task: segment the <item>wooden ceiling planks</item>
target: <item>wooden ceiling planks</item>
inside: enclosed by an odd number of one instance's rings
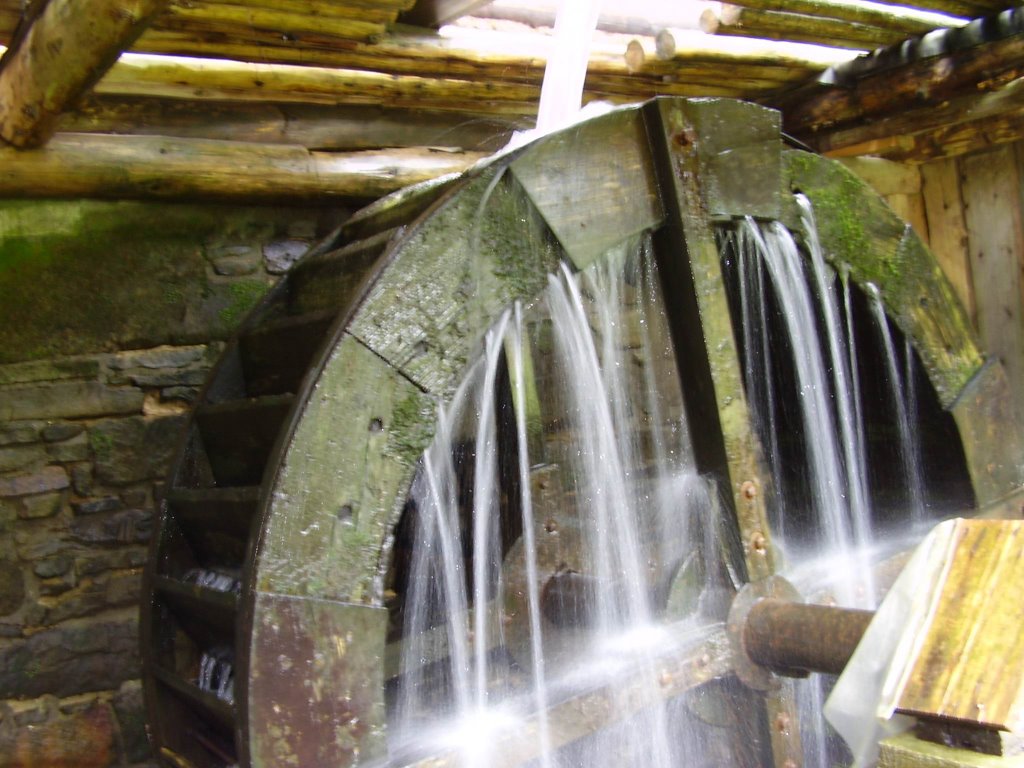
[[[1020,138],[1021,80],[1024,76],[1024,11],[1015,8],[958,29],[924,38],[917,44],[841,65],[824,78],[785,95],[775,104],[783,109],[785,130],[814,148],[833,155],[878,154],[895,159],[921,162],[943,156],[953,155]]]
[[[0,63],[0,138],[17,147],[39,146],[49,139],[58,116],[101,77],[120,54],[167,5],[167,0],[92,0],[86,5],[70,0],[50,0],[19,37],[16,44]]]
[[[270,107],[246,135],[276,131],[278,115],[302,106],[313,128],[293,131],[290,136],[323,137],[324,121],[338,110],[366,110],[385,105],[393,115],[404,111],[437,115],[431,124],[455,125],[464,120],[490,119],[520,128],[534,116],[550,38],[541,32],[514,34],[486,29],[459,29],[454,37],[398,24],[402,13],[414,13],[415,0],[173,0],[134,41],[131,50],[155,56],[126,55],[82,103],[81,114],[62,121],[78,130],[153,133],[160,115],[176,115],[168,131],[196,138],[226,136],[214,120],[183,120],[183,105],[205,105],[228,124],[242,126],[253,106]],[[842,154],[884,150],[892,158],[927,157],[972,144],[971,136],[1010,137],[1020,122],[1017,98],[992,98],[979,105],[977,99],[1020,76],[1022,49],[1009,37],[975,40],[961,50],[901,41],[948,19],[950,25],[1003,7],[1002,0],[914,0],[914,8],[856,4],[848,0],[738,0],[713,18],[718,28],[730,17],[738,35],[758,35],[758,41],[667,29],[658,37],[599,33],[588,70],[585,101],[633,102],[659,95],[737,97],[784,109],[789,132],[823,151]],[[912,62],[873,56],[835,70],[848,73],[843,83],[830,83],[820,75],[829,64],[846,60],[858,50],[882,46],[919,53]],[[23,14],[21,0],[0,0],[0,41],[10,41]],[[790,45],[795,39],[820,44],[815,46]],[[242,117],[228,119],[233,104]]]

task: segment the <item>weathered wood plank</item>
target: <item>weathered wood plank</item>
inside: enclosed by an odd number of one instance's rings
[[[976,302],[972,278],[958,167],[956,160],[941,160],[921,165],[922,191],[930,238],[930,248],[953,287],[973,326],[977,328]]]
[[[533,207],[524,191],[502,164],[496,164],[482,171],[419,227],[406,234],[407,240],[395,245],[399,257],[369,292],[364,308],[351,327],[350,332],[426,391],[447,396],[452,392],[472,350],[483,332],[513,300],[535,298],[547,284],[547,274],[556,270],[561,252],[540,214]]]
[[[97,93],[207,99],[336,105],[357,104],[421,107],[428,104],[435,108],[473,111],[472,105],[492,104],[488,111],[495,111],[500,104],[511,114],[529,114],[539,94],[539,86],[501,82],[476,82],[463,79],[426,77],[411,75],[395,76],[376,71],[276,64],[254,64],[232,61],[182,59],[177,57],[133,55],[124,57],[97,85]]]
[[[899,194],[906,195],[920,194],[921,182],[920,172],[917,168],[873,157],[843,158],[840,162],[862,179],[880,195],[886,197]]]
[[[283,595],[259,594],[255,598],[254,619],[249,647],[247,721],[242,724],[242,740],[248,752],[240,763],[260,768],[284,765],[307,766],[366,765],[386,756],[384,689],[380,656],[385,643],[386,609]]]
[[[978,300],[976,317],[983,347],[1001,360],[1006,371],[1018,419],[1024,418],[1024,313],[1022,307],[1020,255],[1024,250],[1024,224],[1022,220],[1021,174],[1014,148],[1007,146],[993,151],[964,158],[961,162],[962,188],[973,283]]]
[[[846,87],[818,89],[814,94],[795,93],[788,97],[784,112],[784,130],[802,140],[813,145],[815,133],[820,130],[856,123],[918,107],[929,107],[968,93],[995,91],[1002,86],[1024,76],[1024,35],[1016,34],[990,43],[977,45],[945,55],[932,56],[864,75]]]
[[[924,741],[907,732],[881,740],[878,768],[1019,768],[1024,765],[1024,758],[1018,757],[1011,758],[990,756],[967,750],[949,747]]]
[[[978,374],[968,385],[951,409],[958,428],[979,509],[1004,510],[1008,516],[1024,516],[1020,495],[1024,486],[1024,429],[1014,415],[1014,398],[1020,394],[1012,391],[1003,368],[996,359],[990,359]]]
[[[57,116],[101,77],[117,58],[141,33],[149,22],[166,7],[168,0],[50,0],[41,14],[31,26],[18,47],[5,55],[0,70],[0,138],[18,147],[40,146],[50,137]]]
[[[723,113],[715,101],[695,104],[668,102],[650,104],[648,121],[666,213],[666,225],[656,234],[655,251],[674,255],[658,258],[664,284],[676,294],[669,319],[683,383],[690,429],[705,436],[695,443],[698,471],[716,475],[729,489],[741,536],[746,569],[751,581],[767,577],[774,572],[773,554],[767,544],[770,535],[759,477],[763,476],[758,447],[742,385],[731,318],[712,223],[712,214],[729,215],[729,203],[746,208],[745,192],[731,201],[714,179],[716,164],[708,164],[706,154],[714,157],[718,146],[756,147],[771,155],[766,136],[775,134],[774,162],[766,161],[758,170],[751,194],[760,197],[762,213],[778,218],[783,176],[779,156],[781,150],[776,113],[748,104],[727,104]],[[722,113],[732,116],[732,120],[716,120]],[[694,327],[702,327],[702,334],[691,333]]]
[[[258,504],[258,486],[249,487],[189,489],[173,489],[168,493],[167,502],[169,517],[178,522],[181,533],[199,563],[209,566],[242,567],[249,534]]]
[[[378,574],[387,538],[402,511],[416,463],[432,435],[436,403],[355,338],[346,334],[332,351],[295,424],[276,477],[275,489],[262,529],[256,564],[256,587],[260,592],[313,597],[352,603],[383,605],[383,588]]]
[[[927,625],[921,628],[923,639],[910,661],[906,684],[897,692],[896,710],[921,716],[946,718],[1019,733],[1024,726],[1024,635],[1020,631],[1019,595],[1024,584],[1024,521],[957,520],[954,525],[943,583],[932,586],[938,591]]]
[[[860,157],[841,159],[842,164],[855,173],[884,198],[894,213],[910,225],[926,245],[929,243],[929,231],[924,202],[921,193],[922,184],[920,172],[916,166],[898,163],[875,157]]]
[[[249,396],[257,396],[297,391],[303,378],[335,317],[337,312],[330,311],[285,318],[275,322],[261,325],[244,334],[239,340],[239,351],[245,378],[246,391]]]
[[[510,168],[578,268],[583,269],[596,257],[628,236],[654,227],[661,221],[663,214],[654,176],[653,163],[646,145],[642,115],[637,110],[626,110],[543,139],[521,159],[513,162]]]
[[[720,104],[710,101],[693,103],[659,102],[648,106],[647,124],[666,213],[666,225],[655,234],[654,243],[664,286],[675,292],[669,321],[683,385],[689,429],[704,436],[695,445],[698,471],[718,477],[737,523],[739,545],[721,556],[734,560],[732,567],[745,570],[749,581],[771,576],[775,568],[761,477],[765,477],[758,444],[743,389],[721,263],[709,213],[729,214],[731,203],[742,209],[753,199],[762,210],[779,209],[783,175],[778,156],[782,140],[776,141],[774,162],[767,159],[757,169],[750,189],[733,198],[729,194],[738,182],[734,179],[718,185],[715,172],[730,170],[728,157],[716,162],[716,147],[760,148],[766,154],[772,154],[766,137],[778,134],[778,115],[749,104]],[[794,725],[789,729],[771,729],[769,734],[775,765],[803,763],[792,686],[784,685],[764,697],[768,723],[784,717]]]
[[[920,10],[910,7],[871,5],[849,2],[845,0],[733,0],[732,5],[740,7],[765,11],[793,13],[857,23],[898,31],[907,36],[922,34],[936,28],[951,26],[963,21],[953,16]]]
[[[1024,132],[1024,107],[1013,111],[969,120],[959,120],[909,135],[902,135],[846,147],[838,152],[828,152],[830,156],[867,153],[882,155],[890,159],[921,163],[936,159],[960,156],[988,150],[995,147],[1017,141]]]
[[[814,135],[814,148],[831,157],[872,154],[920,162],[928,159],[928,152],[940,151],[945,155],[962,154],[970,148],[970,136],[975,137],[975,142],[985,141],[996,143],[1004,135],[1017,139],[1020,135],[1019,126],[1016,135],[1009,129],[1001,129],[997,123],[1013,123],[1012,118],[1024,108],[1024,78],[1018,78],[993,92],[980,94],[972,92],[923,109],[907,109],[864,122],[833,130],[824,129]]]
[[[278,437],[293,400],[290,395],[270,396],[201,406],[196,412],[196,417],[218,486],[251,486],[260,484],[269,455]]]
[[[323,34],[351,40],[367,40],[384,32],[387,24],[394,20],[394,14],[389,12],[381,14],[371,9],[362,9],[361,18],[315,15],[283,10],[197,2],[170,4],[167,13],[159,19],[155,25],[166,29],[202,30],[216,32],[229,32],[233,29],[245,34],[258,30],[271,31],[280,35],[301,37],[306,34]]]
[[[295,202],[331,204],[340,198],[371,199],[405,186],[462,170],[481,158],[483,154],[407,149],[345,153],[317,152],[294,146],[194,139],[176,139],[154,136],[111,136],[74,134],[57,136],[45,147],[33,150],[0,149],[0,161],[5,171],[0,177],[0,197],[174,198]]]
[[[358,290],[369,270],[383,252],[393,235],[395,230],[388,230],[364,240],[352,243],[340,249],[323,254],[318,254],[302,261],[294,267],[289,278],[289,289],[288,304],[290,311],[297,314],[331,311],[341,314],[358,296]]]
[[[724,4],[720,10],[706,9],[701,15],[701,27],[708,34],[737,36],[801,42],[863,50],[868,50],[897,42],[906,37],[904,33],[860,23],[803,14],[760,10]]]

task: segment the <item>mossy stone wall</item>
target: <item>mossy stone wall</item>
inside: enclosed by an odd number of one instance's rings
[[[347,216],[340,210],[84,201],[0,201],[0,768],[55,765],[124,766],[149,762],[140,684],[137,626],[139,588],[154,511],[189,408],[228,335],[280,274],[320,236]]]

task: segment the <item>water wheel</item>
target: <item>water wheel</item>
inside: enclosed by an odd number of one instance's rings
[[[215,369],[191,420],[162,505],[146,580],[142,625],[145,687],[151,739],[162,761],[173,766],[308,766],[369,764],[387,760],[388,695],[394,673],[391,647],[404,641],[394,622],[404,588],[395,574],[411,492],[424,450],[435,433],[438,405],[449,400],[486,332],[512,303],[534,301],[563,259],[581,271],[630,240],[645,236],[659,269],[670,346],[699,474],[717,482],[726,541],[719,553],[734,580],[764,584],[777,568],[766,501],[769,481],[749,412],[716,231],[746,217],[794,222],[793,190],[806,194],[820,213],[822,246],[856,283],[876,283],[894,322],[916,349],[942,419],[952,415],[954,443],[978,507],[1020,488],[1012,431],[1001,412],[1003,379],[997,366],[985,364],[949,287],[916,236],[854,177],[832,162],[783,146],[776,112],[727,100],[664,100],[613,113],[536,142],[459,178],[445,179],[386,198],[357,215],[300,262],[244,323]],[[743,764],[800,765],[801,749],[789,688],[754,691],[739,685],[719,694],[751,716],[757,744],[743,752]],[[678,697],[729,678],[735,658],[718,638],[665,662],[661,696]],[[614,725],[608,716],[575,717],[559,744]],[[601,690],[560,705],[568,711],[602,711]],[[723,578],[726,603],[737,585]],[[727,710],[705,718],[730,721]]]

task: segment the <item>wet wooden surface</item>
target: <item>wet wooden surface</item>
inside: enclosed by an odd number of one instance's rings
[[[339,766],[369,763],[386,755],[384,736],[383,666],[381,660],[388,612],[382,608],[282,595],[258,594],[256,601],[256,619],[251,637],[247,711],[251,738],[249,748],[252,768],[278,768],[282,766]]]
[[[1024,634],[1020,630],[1020,597],[1024,588],[1024,521],[959,520],[956,524],[943,583],[906,684],[898,698],[897,707],[900,712],[971,722],[993,728],[1017,732],[1024,730]]]
[[[826,259],[838,269],[849,268],[850,277],[863,288],[869,282],[877,287],[890,318],[912,339],[942,404],[948,409],[984,362],[968,319],[941,269],[916,235],[854,174],[837,163],[804,152],[788,151],[784,155],[792,189],[804,193],[813,203],[822,248]]]
[[[615,113],[597,121],[588,122],[542,139],[510,167],[578,269],[584,268],[602,253],[629,236],[655,227],[663,219],[662,205],[656,185],[652,160],[646,144],[642,113],[634,109]]]

